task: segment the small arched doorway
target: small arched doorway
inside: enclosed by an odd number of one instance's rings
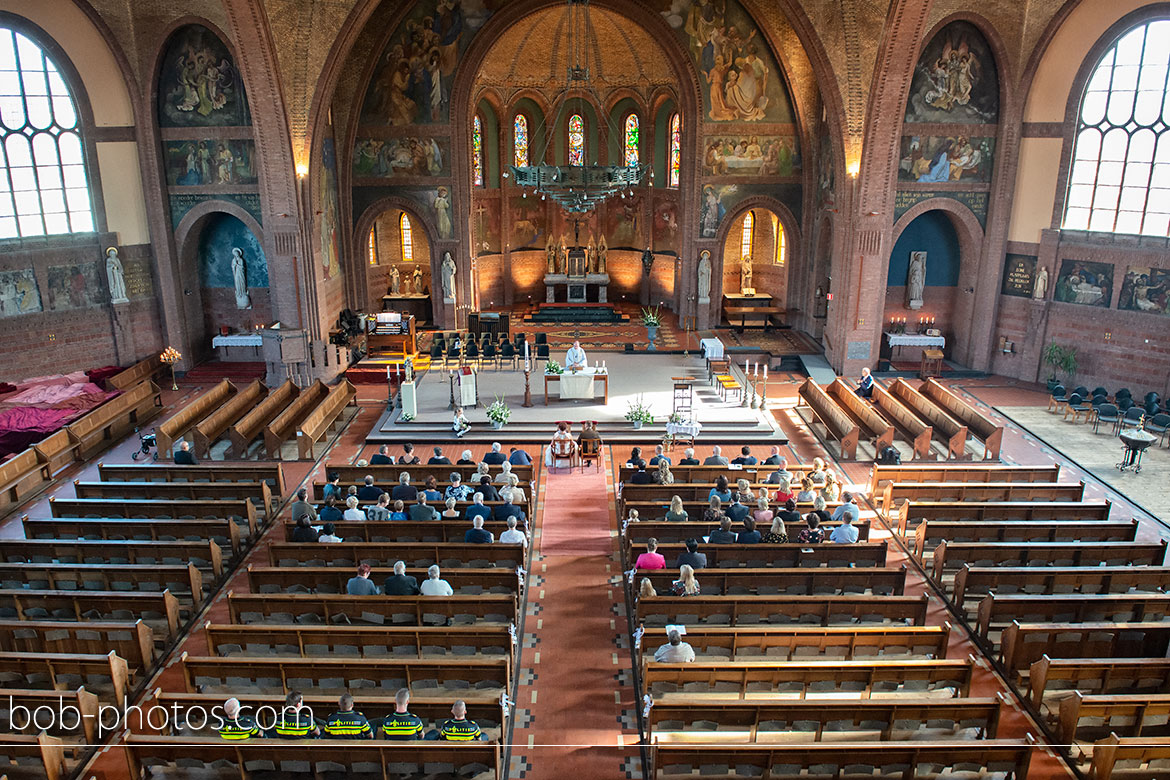
[[[791,251],[791,237],[777,212],[765,206],[756,206],[745,210],[733,218],[723,241],[722,266],[722,288],[724,296],[735,305],[741,305],[737,298],[745,294],[745,288],[757,298],[764,295],[771,296],[771,305],[785,309],[788,291],[788,269]],[[741,321],[725,312],[724,317],[732,324],[738,325]]]
[[[418,215],[402,208],[391,207],[381,212],[372,220],[363,245],[369,299],[366,303],[365,310],[376,312],[386,310],[406,312],[414,315],[418,327],[431,327],[436,321],[432,299],[433,282],[432,263],[433,250],[427,229]]]

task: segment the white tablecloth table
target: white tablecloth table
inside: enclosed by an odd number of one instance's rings
[[[229,335],[217,335],[212,338],[212,348],[235,346],[245,346],[260,347],[262,344],[262,337],[258,334],[233,334]]]
[[[604,367],[589,366],[575,372],[567,370],[558,375],[545,374],[545,403],[548,404],[549,384],[555,384],[558,397],[563,400],[580,399],[592,400],[595,396],[597,384],[601,384],[603,392],[603,403],[608,403],[608,370]]]
[[[922,334],[915,334],[907,333],[899,334],[886,332],[885,336],[890,347],[915,346],[925,348],[932,347],[945,348],[945,338],[942,336],[933,336]]]
[[[594,372],[590,370],[583,370],[576,373],[568,371],[561,375],[560,381],[559,394],[562,399],[592,399],[594,395]]]
[[[668,422],[666,426],[667,434],[672,437],[676,438],[680,437],[685,438],[696,438],[700,432],[703,425],[697,421],[685,421],[683,422]]]
[[[709,360],[714,359],[722,359],[724,356],[724,346],[721,340],[717,338],[709,338],[700,340],[700,349],[702,356]]]

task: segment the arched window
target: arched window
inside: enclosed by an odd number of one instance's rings
[[[526,116],[523,114],[517,114],[514,120],[513,136],[514,148],[514,165],[521,167],[529,165],[529,146],[528,123]]]
[[[482,122],[479,116],[475,115],[473,119],[472,147],[473,169],[473,186],[484,186],[483,144],[482,139]],[[409,224],[404,214],[404,220]]]
[[[633,166],[639,164],[639,121],[636,114],[632,113],[627,116],[624,125],[623,143],[624,157],[624,165],[629,166]]]
[[[1136,27],[1119,38],[1101,58],[1089,79],[1082,98],[1070,172],[1063,226],[1068,229],[1163,236],[1170,235],[1170,95],[1167,88],[1167,75],[1170,64],[1170,20],[1156,20]]]
[[[585,149],[584,122],[581,114],[573,114],[568,121],[568,160],[570,166],[583,166],[585,162]]]
[[[751,255],[752,251],[754,224],[754,217],[753,212],[749,211],[744,214],[744,219],[741,240],[741,251],[740,256]]]
[[[0,239],[94,231],[94,220],[76,106],[57,68],[41,48],[29,38],[11,29],[0,27],[0,215]]]
[[[402,253],[402,259],[405,261],[413,261],[412,225],[409,216],[404,212],[400,218],[400,229]]]
[[[670,150],[669,163],[668,186],[673,187],[678,187],[680,178],[681,148],[681,119],[679,114],[675,113],[671,118],[670,125]]]
[[[368,240],[368,261],[370,265],[377,265],[377,234],[376,224],[370,229]]]
[[[784,265],[785,261],[786,239],[785,233],[777,215],[773,214],[772,219],[773,233],[775,237],[775,256],[774,261],[775,265]]]

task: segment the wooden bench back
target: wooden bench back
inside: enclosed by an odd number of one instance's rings
[[[744,569],[704,569],[697,573],[704,595],[732,594],[737,595],[857,595],[870,593],[876,595],[902,595],[904,591],[906,568],[850,568],[825,567],[821,568],[788,569],[776,568]],[[676,570],[638,570],[630,587],[637,589],[643,579],[648,579],[659,594],[669,594],[672,582],[679,577]]]
[[[50,474],[54,474],[77,460],[77,452],[78,444],[68,428],[64,428],[39,441],[33,448],[47,465]]]
[[[1106,695],[1163,693],[1170,684],[1170,659],[1145,652],[1147,648],[1138,646],[1136,656],[1128,648],[1117,648],[1131,654],[1127,657],[1107,657],[1113,651],[1108,647],[1104,648],[1106,657],[1079,657],[1081,653],[1064,658],[1043,654],[1028,667],[1013,667],[1016,672],[1027,669],[1028,692],[1034,707],[1039,711],[1050,688],[1065,694],[1070,690],[1078,690],[1084,693]],[[1114,625],[1090,624],[1068,626],[1070,639],[1089,638],[1093,631],[1105,628],[1104,638],[1111,632],[1115,638],[1119,633]],[[1147,624],[1142,626],[1142,633],[1149,637],[1154,631],[1160,633],[1162,638],[1170,638],[1170,626]],[[1103,641],[1086,646],[1086,652],[1094,652],[1088,648],[1102,647]],[[1059,629],[1063,626],[1036,625],[1045,630]],[[1165,652],[1167,642],[1163,641],[1159,644]],[[1152,650],[1158,643],[1152,641],[1148,646]]]
[[[998,425],[932,378],[928,378],[924,383],[921,390],[923,395],[967,426],[970,432],[983,441],[985,448],[984,459],[998,460],[1003,436],[1003,426]]]
[[[175,564],[194,563],[198,568],[210,570],[216,579],[223,575],[223,551],[215,542],[184,542],[106,541],[81,540],[71,541],[49,540],[7,540],[0,547],[0,553],[6,562],[36,564],[52,562],[100,564],[104,562],[132,565]]]
[[[830,435],[840,442],[842,459],[852,460],[856,458],[856,451],[860,435],[860,429],[853,421],[826,392],[823,388],[810,378],[805,381],[798,390],[798,395],[809,407],[818,420],[824,425]]]
[[[189,517],[197,518],[236,519],[246,522],[250,536],[257,532],[257,507],[249,500],[173,500],[131,499],[80,498],[75,499],[50,499],[50,506],[53,517],[76,517],[172,518],[177,519]]]
[[[41,707],[47,707],[55,712],[61,705],[76,707],[81,716],[75,727],[68,718],[54,718],[48,730],[49,734],[54,737],[71,736],[81,736],[89,744],[95,744],[99,711],[99,700],[97,696],[83,687],[74,690],[34,690],[15,688],[0,688],[0,699],[6,702],[10,702],[12,707],[25,707],[30,713]],[[9,720],[11,723],[11,711],[9,711]]]
[[[276,507],[268,482],[247,483],[243,482],[82,482],[74,480],[74,488],[77,498],[123,498],[136,500],[225,501],[252,501],[261,513],[268,514]]]
[[[360,562],[365,562],[376,568],[392,567],[399,560],[406,562],[408,566],[426,567],[436,563],[444,568],[465,567],[469,568],[502,567],[512,570],[524,564],[526,550],[519,545],[413,542],[373,543],[366,542],[352,543],[346,542],[329,544],[311,543],[273,542],[268,546],[271,565],[294,566],[305,564],[353,567]]]
[[[159,458],[165,460],[172,460],[174,446],[182,439],[201,421],[216,411],[239,392],[234,384],[227,379],[222,381],[185,405],[181,410],[160,425],[156,426],[157,446]]]
[[[464,484],[478,485],[478,479],[474,479],[476,472],[476,466],[466,465],[428,465],[424,464],[412,465],[373,465],[359,466],[330,462],[325,466],[324,473],[338,475],[342,485],[362,485],[366,475],[373,476],[377,485],[393,486],[398,484],[399,476],[402,472],[407,472],[411,479],[411,484],[422,485],[429,476],[434,476],[439,483],[447,481],[451,473],[459,473]],[[531,485],[534,478],[534,468],[530,465],[524,466],[513,466],[511,470],[517,477],[521,485]],[[489,469],[494,478],[502,470],[500,465],[490,465]],[[449,458],[455,453],[448,453]]]
[[[1170,607],[1170,593],[1098,594],[1088,598],[1080,594],[1064,595],[998,594],[992,591],[981,600],[978,607],[975,629],[982,638],[989,639],[992,631],[999,631],[1017,620],[1025,619],[1030,623],[1057,622],[1069,624],[1099,622],[1100,615],[1109,615],[1112,620],[1121,623],[1159,622],[1166,620]]]
[[[161,392],[153,382],[141,382],[122,394],[102,404],[77,421],[68,425],[67,429],[78,444],[77,458],[85,459],[102,450],[154,417],[161,413]]]
[[[999,593],[1025,592],[1050,594],[1058,592],[1067,593],[1082,593],[1087,597],[1102,593],[1157,592],[1170,580],[1170,567],[1148,566],[1072,567],[980,567],[964,566],[955,574],[952,600],[961,609],[968,598],[980,598],[993,588]]]
[[[104,677],[111,681],[108,692],[99,693],[101,700],[122,706],[130,689],[131,671],[126,661],[113,651],[102,654],[23,652],[1,651],[0,656],[0,669],[24,675],[43,674],[54,681],[59,674],[79,675],[86,679],[93,677]]]
[[[330,389],[327,395],[317,406],[300,424],[296,433],[299,458],[304,459],[312,459],[314,444],[321,440],[332,425],[342,412],[356,397],[356,390],[349,381],[345,379]]]
[[[932,577],[941,584],[944,572],[958,569],[967,564],[978,565],[1042,566],[1046,565],[1085,566],[1119,565],[1160,566],[1165,562],[1166,542],[1145,543],[1131,542],[1103,542],[1087,545],[1077,542],[1050,542],[1029,544],[989,542],[951,542],[944,540],[935,548],[931,565]]]
[[[134,365],[114,375],[106,380],[109,385],[120,390],[125,390],[145,380],[152,379],[162,371],[163,364],[158,354],[154,354],[145,358]]]
[[[791,623],[817,625],[896,623],[904,625],[925,625],[928,601],[924,593],[921,597],[907,596],[743,596],[730,595],[710,596],[675,596],[669,595],[639,598],[636,609],[636,623],[650,625],[683,624],[716,620],[726,625],[737,626],[743,621],[753,623],[765,621],[773,625]],[[696,577],[702,586],[701,571]]]
[[[880,384],[874,382],[872,400],[881,412],[883,416],[899,428],[911,443],[914,459],[933,459],[931,444],[933,437],[933,428],[921,420]]]
[[[387,543],[399,541],[408,542],[463,542],[466,532],[473,527],[466,519],[442,520],[435,521],[342,521],[334,523],[334,534],[349,542],[356,543],[364,541]],[[507,529],[505,522],[489,521],[482,526],[497,538]],[[295,525],[286,520],[284,538],[291,542]],[[518,528],[525,530],[522,523]]]
[[[268,593],[291,592],[327,594],[345,593],[347,581],[354,576],[354,571],[339,567],[266,567],[249,564],[247,568],[249,587],[253,593]],[[484,569],[452,569],[444,573],[443,578],[448,581],[457,595],[477,595],[481,593],[519,593],[520,582],[516,572],[501,567]],[[411,567],[405,572],[421,583],[427,578],[427,569]],[[393,572],[389,570],[380,570],[370,576],[371,581],[380,586]]]
[[[1081,742],[1094,741],[1103,737],[1100,732],[1116,731],[1120,736],[1135,737],[1147,732],[1160,730],[1170,718],[1170,694],[1118,695],[1087,695],[1075,690],[1060,700],[1056,732],[1061,741],[1066,744],[1074,744],[1074,740]],[[1087,728],[1081,724],[1082,719],[1088,721]]]
[[[336,622],[383,625],[436,625],[435,619],[440,617],[444,620],[437,625],[446,625],[456,619],[470,617],[477,623],[508,623],[516,619],[517,594],[487,594],[475,596],[452,596],[441,599],[424,596],[397,596],[392,599],[381,596],[352,596],[345,594],[238,594],[229,592],[228,599],[232,623],[246,623],[245,617],[258,616],[260,622],[289,615],[299,619],[312,615],[324,625]]]
[[[784,568],[826,566],[855,567],[880,567],[886,565],[887,545],[886,541],[851,544],[834,544],[804,545],[795,543],[775,545],[767,544],[705,544],[700,541],[699,551],[707,556],[707,568],[716,568],[744,566],[757,568],[770,567]],[[674,566],[680,554],[686,551],[685,544],[673,543],[659,544],[658,552],[665,557],[668,567]]]
[[[717,525],[705,524],[698,520],[690,520],[683,522],[657,521],[643,521],[628,523],[625,528],[625,535],[628,542],[635,547],[642,545],[650,538],[655,538],[662,542],[684,542],[689,538],[700,538],[717,529]],[[858,541],[863,542],[869,541],[871,528],[870,520],[863,520],[852,524],[858,531]],[[785,523],[786,532],[791,540],[795,542],[797,535],[807,528],[807,522],[803,521]],[[840,520],[820,524],[827,535],[842,524]],[[744,532],[744,524],[732,522],[731,530],[737,533]],[[756,530],[763,534],[768,532],[770,525],[762,526],[757,524]],[[643,506],[639,509],[644,516],[648,516],[647,507]]]
[[[112,651],[122,658],[137,672],[146,672],[154,662],[156,655],[153,631],[139,618],[133,621],[103,621],[69,622],[53,620],[0,620],[0,649],[10,652],[106,655]]]
[[[72,613],[72,621],[89,622],[88,614],[95,612],[103,614],[128,613],[137,619],[148,613],[158,614],[165,627],[167,639],[173,639],[177,637],[181,622],[179,601],[168,591],[157,592],[91,591],[78,592],[65,590],[34,590],[6,591],[0,590],[0,605],[15,612],[22,619],[28,619],[29,610],[42,609],[55,615]]]
[[[233,483],[268,482],[276,497],[283,497],[286,492],[282,468],[279,464],[231,461],[192,465],[156,464],[132,465],[99,463],[99,478],[104,481],[157,482],[222,482]]]
[[[1112,780],[1115,773],[1122,777],[1160,777],[1166,772],[1166,762],[1170,762],[1170,737],[1120,737],[1115,733],[1111,733],[1108,737],[1097,742],[1093,745],[1091,764],[1088,776],[1096,780]],[[1119,762],[1125,766],[1121,769],[1116,769]]]
[[[1009,674],[1018,674],[1033,667],[1035,663],[1045,657],[1056,658],[1098,659],[1106,666],[1111,660],[1122,659],[1157,658],[1165,661],[1166,652],[1170,645],[1170,622],[1125,623],[1121,622],[1028,622],[1014,621],[1002,631],[1000,642],[1000,656]],[[1108,691],[1081,688],[1087,692],[1103,693]]]
[[[1132,542],[1136,537],[1139,521],[1093,521],[942,521],[924,520],[915,532],[915,554],[920,559],[941,540],[952,542],[1013,542],[1023,544],[1038,542]]]
[[[24,588],[60,590],[119,590],[129,585],[131,590],[146,590],[159,591],[168,589],[178,597],[200,603],[204,597],[204,573],[192,563],[181,565],[164,565],[156,563],[151,565],[63,563],[0,563],[0,589]]]
[[[229,430],[230,447],[228,457],[237,458],[244,457],[248,450],[250,443],[262,433],[264,428],[295,400],[300,392],[300,388],[290,379],[266,397],[257,405],[236,421]]]
[[[945,622],[940,626],[787,626],[749,625],[734,627],[689,625],[685,639],[700,658],[757,661],[766,659],[773,663],[850,660],[907,660],[915,656],[939,659],[947,658],[951,625]],[[646,627],[638,649],[642,657],[651,658],[657,648],[669,641],[664,627]]]
[[[329,393],[328,388],[319,380],[303,390],[274,418],[263,429],[266,453],[269,458],[278,458],[284,442],[294,437],[297,426],[304,420]]]
[[[876,450],[880,452],[884,447],[892,445],[894,434],[893,426],[865,400],[860,397],[838,377],[826,390],[826,394],[831,398],[854,419],[858,422],[868,438],[873,440]]]
[[[26,538],[33,540],[102,539],[117,541],[123,539],[167,541],[183,538],[189,540],[206,539],[230,549],[234,557],[242,551],[242,541],[239,527],[235,521],[228,519],[173,519],[169,520],[124,518],[53,518],[31,519],[24,515],[22,522]]]
[[[209,458],[211,445],[228,430],[228,428],[268,395],[268,389],[261,380],[257,379],[196,425],[194,432],[195,449],[198,457]]]
[[[1030,483],[1034,482],[1059,483],[1060,466],[1023,466],[992,464],[948,464],[911,464],[891,465],[875,464],[871,471],[869,493],[874,497],[880,496],[885,485],[890,482],[905,483],[933,483],[937,482],[956,483]]]
[[[948,459],[967,460],[966,443],[968,436],[967,426],[956,420],[930,401],[902,378],[897,378],[891,385],[889,392],[892,397],[903,404],[911,412],[932,426],[933,431],[937,432],[941,440],[946,442]]]
[[[9,506],[15,505],[34,492],[51,479],[51,474],[46,463],[34,448],[30,447],[20,452],[0,465],[0,511]]]
[[[1095,520],[1104,521],[1110,518],[1111,502],[1049,501],[1034,502],[1030,501],[912,501],[907,499],[887,514],[887,520],[904,538],[924,520],[969,521],[1078,521]]]
[[[454,654],[457,649],[472,648],[479,655],[510,654],[513,645],[509,627],[501,625],[472,625],[433,627],[370,626],[242,625],[207,623],[204,628],[210,654],[217,656],[236,656],[242,653],[261,654],[276,653],[298,655],[302,657],[340,656],[356,648],[364,657],[372,657],[375,649],[383,650],[388,657],[412,647],[417,658],[432,653],[439,647],[448,654]]]
[[[881,494],[881,506],[885,509],[893,509],[899,501],[906,500],[917,502],[1033,502],[1044,501],[1079,502],[1083,500],[1084,482],[1075,483],[985,483],[950,482],[928,483],[905,483],[887,482]]]
[[[705,486],[709,490],[720,476],[724,476],[732,486],[741,478],[747,479],[753,486],[765,484],[774,489],[776,484],[766,482],[773,472],[780,470],[779,466],[758,464],[741,466],[694,466],[672,465],[671,469],[676,485],[688,485]],[[634,485],[629,482],[638,469],[624,465],[619,466],[618,480],[626,485],[623,489],[639,489],[652,487],[647,485]],[[813,470],[811,464],[790,464],[786,468],[798,485],[801,478]],[[657,466],[647,466],[648,470],[653,470]]]

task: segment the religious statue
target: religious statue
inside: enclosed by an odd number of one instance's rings
[[[590,274],[594,273],[597,266],[597,246],[593,235],[591,234],[587,245],[586,254],[586,273]]]
[[[413,294],[420,295],[424,294],[423,283],[423,276],[421,268],[416,265],[412,273],[413,285]]]
[[[698,301],[701,305],[710,303],[711,281],[711,275],[712,271],[711,267],[710,252],[704,249],[700,254],[700,258],[698,264],[698,282],[697,289]]]
[[[117,248],[111,247],[106,250],[106,269],[111,301],[114,304],[127,303],[128,299],[125,284],[123,267],[119,257]]]
[[[240,248],[232,248],[231,268],[234,282],[235,301],[238,309],[250,309],[252,304],[247,290],[246,269],[246,263]]]
[[[1047,268],[1041,265],[1037,269],[1032,298],[1035,300],[1045,300],[1049,278]]]
[[[608,247],[606,238],[603,232],[597,250],[597,274],[606,274]]]
[[[455,286],[457,267],[449,251],[445,252],[441,266],[441,280],[444,302],[449,303],[455,303]]]
[[[746,293],[753,288],[752,278],[753,274],[752,259],[750,255],[746,254],[741,257],[741,266],[740,270],[741,280],[741,292]]]
[[[910,252],[910,257],[907,281],[907,294],[908,308],[916,310],[923,306],[923,297],[925,284],[926,264],[927,253],[923,251]]]
[[[397,266],[392,265],[390,270],[389,277],[390,287],[389,291],[391,295],[399,295],[400,293],[401,276]]]
[[[641,259],[645,275],[649,276],[651,272],[654,260],[654,256],[649,246],[647,247],[642,254]]]
[[[568,252],[565,237],[562,235],[559,245],[558,252],[557,267],[558,265],[558,273],[567,274],[568,270]]]
[[[546,246],[547,273],[552,274],[556,274],[557,247],[554,238],[550,232]]]

